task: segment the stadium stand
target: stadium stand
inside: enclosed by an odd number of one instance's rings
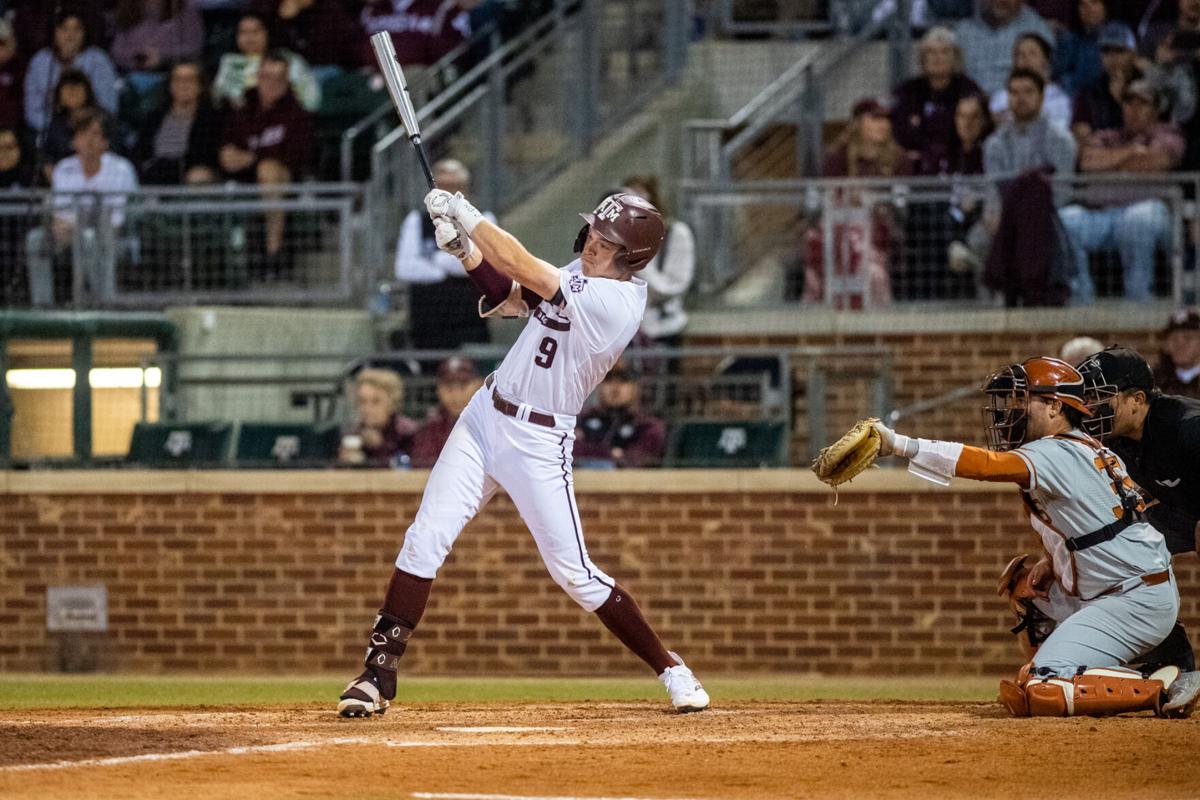
[[[335,0],[225,1],[62,3],[62,14],[28,1],[0,4],[0,110],[18,108],[11,142],[0,127],[0,177],[0,252],[4,302],[53,310],[162,311],[193,318],[207,305],[353,310],[375,345],[341,353],[347,362],[406,339],[415,317],[442,313],[427,303],[411,315],[409,285],[392,270],[400,221],[418,202],[425,185],[365,46],[370,30],[392,30],[406,64],[431,158],[457,158],[473,173],[473,196],[552,261],[569,259],[561,209],[589,206],[617,175],[658,175],[663,200],[695,238],[695,275],[685,297],[685,327],[660,341],[683,349],[639,366],[644,404],[675,430],[696,420],[785,420],[789,463],[799,463],[853,401],[847,386],[890,382],[894,392],[870,389],[855,409],[927,399],[891,377],[897,365],[886,356],[863,356],[867,377],[839,373],[795,353],[783,368],[722,372],[702,350],[759,344],[832,350],[861,346],[896,353],[893,336],[853,317],[883,313],[879,323],[921,333],[916,315],[936,314],[946,335],[995,310],[1049,308],[1039,330],[1100,332],[1077,305],[1153,319],[1135,333],[1151,349],[1165,313],[1197,299],[1197,70],[1191,42],[1200,29],[1191,3],[1159,4],[1145,14],[1126,6],[1026,2],[793,3],[711,0],[683,19],[678,3],[649,0],[467,3],[421,42],[412,39],[432,5]],[[256,141],[267,133],[238,122],[237,102],[259,96],[258,70],[274,47],[284,56],[296,109],[311,105],[311,147],[281,171],[260,170]],[[44,185],[73,148],[73,126],[98,109],[106,115],[107,156],[130,159],[141,185],[106,192],[104,182]],[[986,93],[1010,80],[1012,67],[1030,68],[1037,123],[1059,91],[1070,100],[1070,132],[1055,124],[1053,137],[1079,157],[1030,146],[1020,98]],[[414,362],[404,411],[419,420],[433,403],[430,364],[400,352],[397,361]],[[1117,220],[1153,200],[1153,231],[1132,233]],[[288,392],[338,399],[341,375],[319,389],[298,381]],[[828,329],[857,332],[820,337],[797,320],[830,313]],[[287,425],[314,410],[281,405],[264,421]],[[1033,264],[1055,284],[1046,291],[1013,266]],[[767,319],[788,319],[791,333],[772,340]],[[43,128],[40,136],[23,124],[31,105]],[[503,342],[513,330],[492,322],[489,335]],[[1138,102],[1153,118],[1129,122]],[[280,344],[279,361],[302,351]],[[347,404],[327,402],[344,419]]]

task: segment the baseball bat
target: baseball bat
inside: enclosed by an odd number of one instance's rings
[[[415,149],[429,188],[436,188],[436,182],[423,146],[416,114],[407,88],[407,84],[390,35],[387,31],[380,31],[370,35],[370,41],[393,103],[399,115],[411,142]]]

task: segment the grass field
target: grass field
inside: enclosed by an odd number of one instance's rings
[[[393,709],[369,720],[342,720],[333,710],[346,676],[320,675],[290,677],[0,674],[0,798],[26,800],[150,800],[181,795],[191,800],[311,800],[318,798],[396,800],[764,800],[799,797],[835,800],[998,800],[1050,794],[1062,800],[1134,796],[1147,800],[1197,798],[1200,785],[1200,719],[1161,720],[1149,714],[1107,719],[1012,719],[996,703],[996,678],[760,676],[704,676],[714,706],[700,714],[673,714],[662,686],[652,678],[405,678]]]
[[[139,708],[177,706],[298,705],[334,701],[345,684],[345,676],[247,677],[243,675],[219,676],[154,676],[123,674],[70,675],[0,674],[0,709]],[[893,700],[900,701],[985,701],[996,697],[996,678],[918,678],[870,677],[834,678],[798,674],[791,676],[705,678],[705,684],[715,701],[740,701]],[[555,702],[621,702],[664,699],[664,689],[649,675],[645,678],[504,678],[472,677],[403,679],[400,694],[403,703],[469,702],[474,703]]]

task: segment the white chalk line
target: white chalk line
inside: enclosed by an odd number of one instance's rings
[[[243,746],[209,751],[192,750],[167,753],[159,753],[30,764],[13,765],[0,767],[0,772],[17,772],[50,771],[83,767],[117,766],[149,762],[175,761],[214,756],[234,756],[307,750],[334,745],[370,745],[394,748],[520,746],[578,746],[585,743],[575,740],[548,740],[503,742],[434,740],[426,741],[395,741],[375,739],[364,737],[354,737],[315,741],[300,741],[266,745]]]
[[[545,796],[465,793],[444,793],[414,792],[411,796],[420,800],[669,800],[657,798],[616,797],[578,796]]]
[[[487,734],[510,733],[546,732],[555,732],[569,730],[569,727],[541,726],[486,726],[460,727],[446,726],[435,728],[435,731],[453,733],[468,733]]]

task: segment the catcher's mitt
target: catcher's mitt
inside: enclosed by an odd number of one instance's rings
[[[873,425],[880,420],[874,417],[860,421],[849,431],[836,441],[821,450],[812,465],[812,470],[820,480],[835,488],[839,485],[849,481],[873,465],[879,455],[882,443],[880,435]]]

